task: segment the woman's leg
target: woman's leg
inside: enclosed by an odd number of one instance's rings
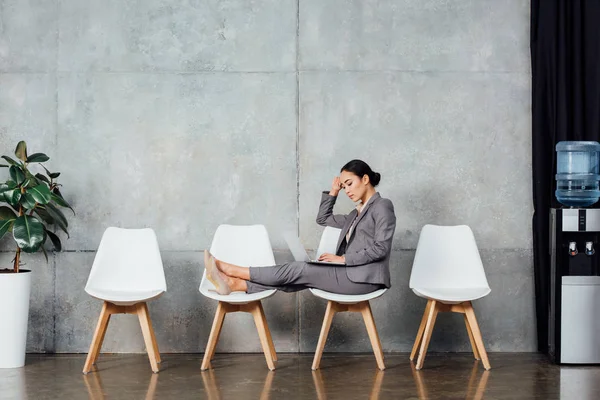
[[[233,291],[240,290],[245,286],[245,291],[252,293],[272,289],[276,289],[288,292],[292,292],[310,288],[315,288],[339,294],[365,294],[380,289],[382,285],[366,283],[351,282],[347,276],[345,267],[333,267],[310,264],[303,262],[292,262],[270,267],[243,267],[217,260],[216,261],[217,268],[227,276],[233,279],[230,286]],[[235,283],[237,288],[232,287]]]

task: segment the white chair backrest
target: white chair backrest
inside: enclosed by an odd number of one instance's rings
[[[275,261],[272,248],[266,228],[262,225],[239,226],[231,225],[220,225],[215,232],[210,251],[214,257],[219,260],[241,266],[250,266],[254,267],[271,266],[275,265]]]
[[[91,269],[86,288],[106,289],[120,291],[166,290],[166,282],[159,248],[156,236],[153,230],[149,228],[141,229],[126,229],[110,227],[104,232]]]
[[[339,237],[341,233],[341,229],[336,228],[327,226],[324,230],[322,234],[319,246],[317,250],[316,258],[318,258],[321,254],[326,253],[335,254],[337,249],[337,244]]]
[[[410,288],[480,288],[489,286],[474,236],[470,228],[466,225],[454,226],[447,226],[425,225],[421,231],[414,260],[409,284]]]

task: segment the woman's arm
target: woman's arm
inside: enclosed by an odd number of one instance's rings
[[[333,208],[338,197],[332,195],[327,192],[323,192],[318,214],[316,218],[317,225],[325,226],[329,226],[341,229],[343,228],[345,224],[348,217],[347,215],[333,214]]]
[[[392,202],[388,199],[382,199],[379,203],[377,208],[372,209],[375,221],[375,228],[374,243],[371,247],[360,250],[358,252],[348,253],[345,254],[345,262],[347,266],[357,266],[366,264],[384,259],[391,251],[393,234],[394,234],[396,223],[396,219]]]
[[[323,192],[318,214],[316,220],[317,224],[323,226],[329,226],[342,229],[346,223],[347,215],[333,215],[333,208],[337,199],[337,195],[341,189],[341,185],[340,178],[336,176],[333,180],[331,189],[329,193]]]

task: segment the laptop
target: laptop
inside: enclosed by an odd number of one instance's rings
[[[285,232],[283,235],[296,262],[297,261],[302,261],[306,262],[310,264],[331,265],[337,265],[344,266],[346,263],[338,263],[334,262],[320,261],[317,259],[311,259],[302,243],[299,238],[295,233],[291,232]]]

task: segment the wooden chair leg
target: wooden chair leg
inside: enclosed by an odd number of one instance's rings
[[[364,321],[371,343],[376,359],[379,370],[385,370],[384,358],[380,340],[378,334],[370,305],[371,304],[367,301],[360,305],[361,313],[363,317]]]
[[[277,356],[271,333],[268,325],[262,304],[262,302],[258,302],[258,305],[263,323],[266,329],[267,338],[270,350],[272,360],[277,362]]]
[[[261,311],[261,307],[259,306],[259,302],[255,302],[251,307],[251,311],[250,311],[253,316],[265,357],[268,367],[271,371],[275,370],[275,367],[271,349],[269,342],[267,331],[267,327],[265,321],[262,316]]]
[[[109,325],[111,316],[110,309],[110,303],[109,305],[109,309],[107,314],[105,326],[102,332],[98,345],[98,350],[95,354],[94,360],[93,361],[93,365],[95,365],[99,357],[101,350],[102,345],[106,334],[108,325]]]
[[[427,322],[425,327],[424,336],[422,340],[421,347],[419,353],[416,369],[418,370],[422,369],[425,357],[430,340],[437,315],[437,302],[433,300],[429,310]]]
[[[473,352],[475,360],[479,360],[481,359],[477,347],[476,343],[475,343],[471,329],[469,325],[469,322],[467,317],[465,313],[463,316],[469,338]]]
[[[210,367],[210,362],[214,354],[218,340],[223,324],[226,312],[225,307],[225,303],[219,301],[217,308],[212,327],[209,337],[203,360],[201,367],[201,370],[208,370]]]
[[[154,350],[158,348],[157,347],[153,340],[153,336],[152,327],[148,310],[147,305],[145,302],[137,304],[137,313],[142,331],[146,347],[152,370],[154,373],[158,373],[159,371],[157,360],[157,354]]]
[[[109,320],[110,316],[109,308],[110,306],[108,302],[104,302],[93,338],[90,347],[83,370],[83,373],[86,374],[90,372],[93,364],[96,360],[100,351]]]
[[[151,319],[148,312],[148,322],[150,330],[151,338],[151,340],[153,344],[153,348],[157,363],[159,364],[162,362],[156,338]]]
[[[317,370],[319,367],[324,348],[331,325],[335,312],[334,302],[328,300],[328,302],[324,319],[313,361],[312,370]]]
[[[465,314],[468,320],[474,340],[483,364],[486,370],[492,369],[490,365],[481,334],[473,308],[471,302],[465,302],[464,304]]]
[[[422,341],[423,335],[428,317],[430,307],[433,301],[432,300],[428,300],[417,334],[409,359],[413,361],[416,355]]]
[[[222,331],[222,327],[223,321],[221,323],[221,328],[218,330],[215,342],[215,348],[214,348],[210,357],[210,361],[211,361],[215,358],[216,352],[216,346],[219,342]],[[223,313],[223,317],[224,319],[227,313],[227,312],[226,309]],[[212,367],[209,361],[209,363],[208,368],[212,368]]]

